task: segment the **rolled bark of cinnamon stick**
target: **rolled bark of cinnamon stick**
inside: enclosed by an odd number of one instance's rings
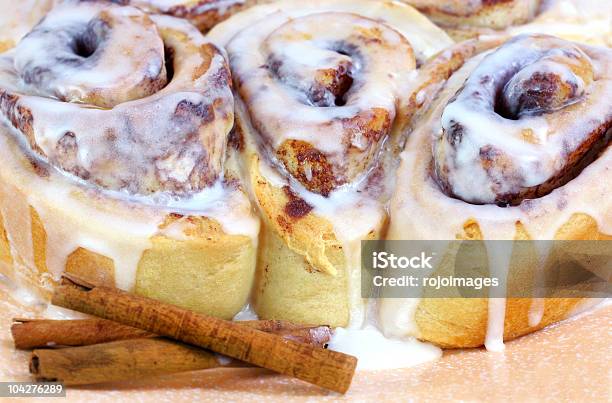
[[[280,336],[264,332],[235,323],[200,314],[144,297],[138,296],[112,288],[93,285],[73,277],[69,278],[65,277],[63,283],[56,288],[52,301],[56,305],[115,321],[210,350],[229,357],[299,379],[343,394],[349,389],[357,364],[357,358],[348,355],[285,339]]]
[[[139,338],[85,346],[59,349],[42,349],[33,351],[30,362],[30,371],[35,377],[37,381],[57,381],[69,386],[92,384],[135,379],[153,376],[221,367],[230,367],[245,366],[238,360],[225,360],[220,356],[200,348],[162,338]]]
[[[201,370],[220,367],[240,367],[246,364],[214,354],[209,351],[159,337],[155,334],[102,319],[70,320],[33,320],[21,319],[12,328],[15,344],[21,347],[48,346],[51,340],[56,340],[57,345],[78,345],[82,347],[66,348],[57,350],[41,349],[33,351],[30,362],[30,371],[38,381],[59,381],[67,385],[81,385],[101,383],[140,378],[165,374]],[[285,338],[323,347],[331,337],[331,329],[326,326],[308,327],[282,321],[268,320],[238,322],[246,326],[281,335]],[[82,333],[81,338],[77,335],[67,335],[66,332]],[[107,340],[98,345],[95,341],[103,339]],[[94,333],[100,328],[99,337]],[[116,337],[117,341],[109,341]]]
[[[16,349],[27,350],[37,348],[90,345],[128,339],[157,337],[155,334],[136,328],[120,324],[116,322],[100,319],[66,320],[46,320],[14,319],[11,331]]]
[[[16,349],[27,350],[37,348],[77,346],[83,346],[130,339],[159,337],[153,333],[104,319],[62,320],[30,319],[14,319],[11,329]],[[322,347],[328,342],[331,336],[331,329],[327,326],[318,326],[298,325],[287,321],[271,320],[256,320],[254,321],[242,321],[237,323],[263,331],[280,335],[287,339]]]

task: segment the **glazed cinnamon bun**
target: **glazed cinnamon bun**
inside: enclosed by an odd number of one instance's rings
[[[557,36],[569,40],[591,45],[612,47],[612,3],[595,0],[557,0],[544,2],[538,16],[528,24],[510,27],[507,33],[514,35],[529,33],[539,33]]]
[[[221,317],[230,318],[245,305],[253,280],[258,223],[236,173],[232,152],[226,149],[227,137],[233,125],[234,109],[229,67],[222,51],[207,40],[188,22],[166,16],[149,16],[138,9],[97,2],[61,5],[51,11],[14,49],[0,56],[0,112],[4,122],[0,129],[0,146],[3,162],[0,171],[0,250],[2,274],[16,282],[26,282],[47,292],[63,271]]]
[[[403,131],[429,100],[434,86],[445,73],[446,63],[425,70],[417,68],[427,59],[453,43],[446,35],[410,6],[390,1],[317,1],[308,2],[286,1],[252,8],[215,27],[208,36],[227,48],[238,98],[234,147],[241,152],[244,172],[263,219],[256,283],[253,293],[254,308],[261,317],[343,326],[363,319],[364,304],[360,297],[359,278],[359,251],[361,239],[381,238],[387,218],[383,203],[389,198],[394,163]]]
[[[4,2],[0,2],[3,11],[0,15],[0,53],[1,53],[15,46],[23,36],[29,32],[33,26],[39,22],[42,17],[60,0],[23,0],[17,4],[8,1]]]
[[[476,1],[468,0],[401,0],[412,5],[425,14],[436,23],[445,28],[455,30],[474,28],[480,28],[503,29],[513,25],[524,24],[534,18],[540,6],[541,0],[480,0]]]
[[[612,91],[612,53],[610,49],[582,45],[546,35],[526,35],[509,39],[502,45],[474,55],[448,79],[425,117],[415,125],[402,154],[397,187],[390,206],[389,239],[444,240],[466,239],[477,240],[612,240],[612,206],[609,194],[611,187],[609,172],[612,167],[612,108],[609,101]],[[400,335],[408,333],[446,347],[470,347],[485,344],[490,348],[501,348],[503,339],[511,339],[565,318],[580,299],[576,298],[554,298],[543,300],[529,298],[435,299],[424,298],[419,301],[383,301],[381,308],[382,323],[387,333]],[[521,269],[521,263],[509,255],[489,263],[489,269],[505,279]],[[548,252],[543,250],[530,270],[539,271]],[[492,250],[488,250],[489,259],[500,256]],[[398,311],[412,319],[398,318]]]
[[[269,3],[275,0],[169,0],[110,0],[116,3],[138,7],[149,13],[153,13],[169,15],[179,18],[187,19],[202,31],[207,31],[218,23],[228,18],[232,15],[256,4]]]

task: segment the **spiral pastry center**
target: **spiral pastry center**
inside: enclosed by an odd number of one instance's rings
[[[590,48],[545,35],[518,36],[477,62],[464,66],[463,73],[469,74],[463,86],[447,104],[442,114],[441,128],[434,143],[435,174],[441,186],[448,194],[471,203],[519,204],[522,200],[541,197],[572,179],[609,144],[609,130],[612,124],[612,106],[604,101],[611,95],[612,83],[609,73],[612,57],[609,50]]]
[[[79,12],[50,14],[22,40],[15,52],[15,68],[22,79],[37,95],[56,98],[66,102],[76,102],[109,108],[124,102],[152,95],[167,84],[164,54],[164,44],[154,23],[149,17],[136,9],[128,7],[117,7],[99,10],[95,7],[81,7]]]
[[[281,15],[275,15],[243,31],[229,43],[228,48],[236,84],[262,142],[291,175],[311,191],[326,195],[339,186],[354,180],[370,166],[384,138],[390,134],[397,112],[402,84],[400,76],[414,70],[416,65],[412,48],[402,35],[385,25],[370,19],[347,13],[327,12],[290,19]]]
[[[525,58],[515,64],[509,72],[511,78],[507,80],[497,98],[499,103],[496,107],[499,113],[511,119],[517,119],[524,115],[534,115],[553,112],[578,101],[585,95],[586,90],[593,80],[593,67],[589,58],[576,46],[570,45],[560,48],[542,49],[538,52],[531,53],[532,58],[538,58],[529,64],[531,58]],[[497,83],[490,83],[495,87]]]
[[[305,27],[298,24],[287,24],[276,31],[264,45],[264,51],[268,56],[268,64],[271,71],[277,79],[298,91],[304,96],[302,100],[305,104],[322,107],[341,106],[346,103],[345,96],[352,85],[354,75],[358,74],[359,64],[357,47],[350,44],[354,38],[346,37],[338,39],[337,32],[331,32],[331,38],[321,38],[320,42],[307,41],[295,41],[300,38],[305,39],[311,36],[303,31]]]
[[[165,16],[149,16],[138,9],[99,2],[83,2],[56,7],[14,50],[0,56],[0,112],[22,137],[34,153],[58,168],[104,189],[143,195],[167,193],[178,196],[192,194],[210,186],[222,176],[227,135],[233,124],[233,103],[229,67],[221,51],[209,42],[188,22]]]

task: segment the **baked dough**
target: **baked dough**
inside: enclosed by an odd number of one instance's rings
[[[433,168],[440,156],[432,153],[434,141],[442,141],[454,112],[447,106],[453,102],[463,102],[457,94],[462,88],[469,93],[470,77],[476,79],[484,66],[504,53],[478,52],[450,77],[424,119],[417,123],[409,138],[401,158],[396,191],[391,201],[389,239],[449,240],[456,239],[491,240],[612,240],[612,205],[609,198],[610,180],[604,173],[612,166],[612,150],[609,146],[609,136],[612,114],[608,101],[612,89],[610,49],[594,48],[562,41],[557,49],[577,47],[588,54],[597,76],[582,99],[559,110],[509,121],[507,126],[495,126],[488,120],[485,110],[469,106],[471,113],[458,113],[467,124],[479,142],[487,136],[494,144],[527,140],[512,140],[510,132],[501,131],[517,129],[523,125],[530,125],[535,130],[536,122],[544,123],[542,135],[551,137],[541,144],[554,155],[555,140],[567,134],[578,138],[590,135],[590,127],[604,127],[608,132],[608,142],[601,145],[599,156],[574,176],[572,180],[540,197],[522,200],[518,205],[505,207],[481,200],[481,204],[471,204],[461,199],[465,194],[450,196],[442,190]],[[491,348],[499,347],[502,339],[508,340],[533,331],[567,317],[581,300],[577,298],[537,300],[528,298],[500,300],[488,299],[437,299],[425,298],[419,301],[384,300],[381,304],[382,326],[386,333],[397,336],[413,335],[445,347],[475,347],[484,344]],[[540,267],[537,256],[532,259],[533,267],[526,268],[511,259],[505,264],[496,264],[496,273],[518,280],[520,271],[525,270],[525,286],[531,283]],[[462,178],[474,184],[464,188],[476,196],[487,190],[487,185],[479,183],[479,174],[475,172]],[[540,43],[558,39],[536,36],[515,39],[514,43],[523,41],[534,50]],[[466,133],[464,144],[459,137],[455,147],[469,146],[469,138]],[[470,166],[469,159],[462,159],[465,165],[448,167],[451,171]],[[527,52],[513,52],[510,57],[519,58]],[[397,315],[410,315],[413,320]],[[459,50],[467,44],[459,44]]]
[[[138,9],[95,2],[57,7],[18,47],[2,55],[0,62],[0,109],[5,120],[0,128],[0,153],[4,158],[0,171],[0,273],[18,284],[32,286],[46,298],[63,271],[226,319],[232,318],[248,300],[254,273],[259,222],[240,183],[232,153],[226,153],[227,136],[233,124],[233,100],[229,80],[229,70],[223,54],[186,21],[164,16],[149,17]],[[88,43],[96,43],[96,25],[102,21],[108,31],[101,40],[106,41],[93,58],[82,56]],[[146,43],[131,45],[124,41],[138,34]],[[83,35],[69,30],[80,24],[88,28]],[[128,53],[117,51],[125,46],[139,46]],[[73,40],[83,45],[76,49],[65,46]],[[48,67],[45,58],[58,57]],[[172,53],[167,66],[164,52]],[[30,86],[22,86],[21,79],[29,80]]]

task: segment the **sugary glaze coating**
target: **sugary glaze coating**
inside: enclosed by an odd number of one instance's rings
[[[480,27],[500,29],[513,25],[524,24],[534,17],[540,5],[541,0],[402,0],[418,9],[438,24],[447,28],[459,28]]]
[[[246,303],[253,279],[258,222],[237,177],[233,154],[226,151],[227,137],[233,125],[233,98],[228,64],[221,50],[204,38],[189,22],[166,16],[149,16],[137,8],[119,6],[103,2],[66,3],[54,9],[18,46],[0,57],[0,111],[3,119],[0,134],[0,152],[5,159],[0,170],[0,227],[2,258],[1,272],[12,281],[50,286],[64,270],[221,317],[230,318]]]
[[[473,72],[483,84],[478,65],[502,38],[470,42],[445,51],[453,41],[412,8],[393,1],[316,0],[311,2],[285,1],[252,8],[212,30],[211,39],[228,47],[238,98],[235,130],[229,135],[230,150],[224,150],[233,115],[226,62],[221,51],[186,24],[170,17],[148,16],[137,10],[86,2],[54,23],[54,13],[15,50],[3,56],[1,109],[15,130],[0,128],[0,152],[8,158],[0,170],[0,274],[11,279],[49,284],[64,270],[216,316],[231,318],[251,298],[260,317],[355,327],[374,322],[391,337],[415,336],[445,347],[480,346],[498,348],[501,340],[516,337],[566,317],[578,300],[444,300],[440,299],[363,301],[360,295],[360,240],[382,238],[390,224],[389,238],[409,239],[609,239],[610,207],[605,203],[610,184],[604,180],[592,186],[593,194],[583,195],[585,188],[609,162],[606,143],[596,145],[602,153],[594,162],[581,156],[592,144],[583,142],[556,156],[569,165],[586,160],[573,180],[559,182],[527,201],[525,187],[506,191],[507,169],[520,171],[521,163],[506,165],[492,158],[489,168],[501,173],[479,206],[451,197],[452,179],[448,149],[432,143],[433,133],[442,141],[456,136],[443,136],[443,114],[448,111],[447,134],[453,131],[451,122],[465,115],[460,108],[445,110],[452,98],[475,91],[475,86],[460,87]],[[511,77],[495,77],[488,90],[492,96],[506,80],[500,101],[508,115],[524,118],[583,105],[595,87],[610,95],[601,75],[609,71],[601,51],[553,39],[521,40],[549,43],[527,62],[517,62]],[[238,176],[244,177],[264,223],[261,233]],[[411,130],[395,187],[396,160],[407,129]],[[555,77],[545,79],[552,96],[541,96],[538,75],[541,69]],[[116,128],[123,137],[101,133],[92,122]],[[132,31],[142,39],[135,50],[126,39]],[[497,256],[501,276],[510,265],[504,256]],[[126,46],[136,57],[118,63]],[[394,188],[390,221],[385,206]],[[519,204],[505,209],[490,203]],[[178,2],[142,2],[167,6]],[[512,148],[502,150],[514,158]]]
[[[198,191],[214,183],[220,176],[225,150],[225,138],[233,123],[232,96],[229,84],[230,73],[222,55],[213,45],[186,37],[171,26],[178,23],[165,17],[150,17],[135,8],[110,6],[99,3],[83,3],[77,6],[66,4],[55,9],[14,49],[0,60],[0,111],[29,142],[31,149],[55,165],[91,183],[109,189],[144,195],[162,191],[181,193]],[[141,38],[142,43],[135,47],[132,37]],[[168,81],[167,68],[171,69],[172,77]],[[104,122],[93,126],[91,122]],[[166,55],[170,64],[166,67]]]
[[[324,15],[307,15],[292,21],[282,15],[261,20],[237,34],[227,47],[238,93],[249,109],[251,121],[268,152],[276,157],[290,174],[309,190],[326,196],[341,185],[352,182],[370,168],[384,141],[390,134],[398,112],[396,106],[400,103],[403,73],[415,70],[415,60],[408,40],[399,33],[374,20],[346,13],[329,12]],[[256,48],[263,49],[258,53],[245,51]],[[316,30],[319,25],[324,25],[326,30]]]
[[[456,239],[490,240],[612,240],[612,204],[609,196],[610,180],[606,174],[612,167],[612,153],[609,145],[611,110],[607,101],[610,97],[610,50],[580,45],[542,36],[514,38],[496,50],[492,43],[489,51],[475,52],[447,81],[428,112],[411,133],[402,154],[396,190],[391,201],[389,239],[449,240]],[[438,159],[445,156],[434,144],[443,140],[444,126],[450,123],[449,115],[459,111],[448,108],[464,94],[470,94],[471,79],[480,79],[484,69],[506,50],[522,43],[535,51],[551,41],[556,43],[561,60],[571,54],[581,57],[571,59],[570,66],[574,68],[587,59],[594,72],[592,81],[584,80],[584,95],[571,104],[562,102],[558,111],[545,113],[527,120],[533,123],[539,121],[539,127],[532,127],[533,133],[541,133],[540,141],[553,158],[563,158],[564,163],[577,168],[570,181],[559,181],[556,187],[541,195],[522,199],[516,205],[505,207],[496,205],[496,193],[478,181],[480,169],[494,166],[485,154],[478,163],[467,158],[463,181],[473,183],[463,187],[467,193],[481,197],[480,204],[472,204],[452,195],[441,183],[435,169]],[[399,336],[413,335],[446,347],[470,347],[484,344],[491,349],[501,349],[503,341],[528,333],[568,316],[580,299],[496,298],[484,299],[438,299],[424,298],[419,301],[399,300],[384,300],[380,307],[382,326],[387,334]],[[470,113],[458,113],[466,124],[473,125],[472,140],[482,145],[516,141],[505,134],[522,122],[498,115],[499,123],[492,128],[492,110],[486,106],[490,99],[483,95],[481,109],[471,105]],[[492,275],[512,281],[523,267],[505,252],[489,248],[489,265]],[[602,144],[587,143],[584,147],[595,150],[596,158],[590,157],[587,163],[571,159],[574,141],[579,144],[599,127],[608,128]],[[536,105],[542,98],[523,74],[516,79],[525,90],[523,97],[527,105]],[[535,281],[550,251],[540,250],[525,274],[529,283]],[[521,58],[530,56],[528,51],[512,53],[503,65],[520,67],[525,65]],[[554,69],[540,59],[535,59],[533,65],[543,67],[542,73],[561,74],[568,71],[561,68]],[[505,149],[509,158],[518,158],[526,152],[519,147]],[[465,52],[464,48],[473,46],[469,41],[447,52]],[[459,166],[447,165],[446,177],[453,176]],[[558,84],[570,82],[575,78],[568,73]],[[503,178],[497,182],[501,186],[507,186],[513,183]],[[501,164],[499,168],[517,168],[511,164]],[[556,141],[560,141],[566,145],[559,151]],[[580,121],[579,116],[586,116],[588,121]],[[469,138],[459,138],[457,145]],[[538,91],[545,91],[547,86],[541,86]],[[490,195],[486,199],[480,192]]]
[[[469,203],[484,204],[520,204],[521,200],[538,198],[569,181],[609,143],[607,133],[612,125],[612,108],[603,101],[612,91],[612,59],[609,51],[581,47],[557,38],[541,35],[517,36],[483,59],[445,108],[441,118],[442,130],[434,135],[434,159],[436,178],[446,192]]]
[[[383,202],[389,197],[393,169],[402,131],[430,100],[435,85],[449,73],[446,61],[428,70],[417,69],[420,64],[453,43],[444,33],[411,7],[392,1],[319,1],[310,2],[286,1],[252,8],[215,27],[208,36],[217,43],[226,44],[238,95],[236,145],[242,151],[243,167],[263,218],[257,277],[253,297],[255,311],[264,318],[282,318],[303,322],[319,322],[340,326],[362,322],[365,306],[359,295],[360,240],[381,238],[387,220]]]

